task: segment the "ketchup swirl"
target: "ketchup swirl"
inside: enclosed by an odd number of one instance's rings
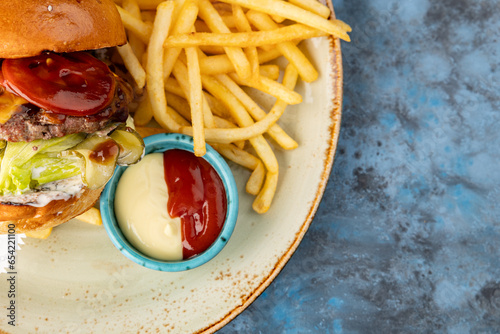
[[[182,234],[183,258],[186,259],[201,253],[210,247],[218,237],[225,220],[227,208],[227,198],[222,180],[212,166],[202,158],[196,157],[192,152],[176,149],[165,151],[163,155],[164,163],[165,180],[167,185],[169,197],[167,207],[170,217],[180,217]]]

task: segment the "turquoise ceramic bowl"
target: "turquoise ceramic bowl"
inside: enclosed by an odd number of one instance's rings
[[[189,270],[204,264],[213,258],[221,251],[228,241],[234,229],[236,223],[238,212],[238,193],[233,175],[224,159],[211,147],[207,144],[207,152],[203,158],[213,166],[223,181],[227,197],[227,212],[225,222],[219,236],[213,244],[204,252],[196,256],[186,260],[176,261],[164,261],[155,259],[141,253],[130,244],[123,234],[116,219],[114,209],[114,199],[117,186],[121,176],[127,167],[121,166],[117,167],[113,176],[105,187],[100,199],[100,206],[103,223],[106,231],[112,242],[126,257],[142,266],[152,269],[161,271],[174,272]],[[144,138],[145,146],[145,154],[161,152],[172,149],[181,149],[193,152],[193,141],[192,137],[180,134],[158,134]]]

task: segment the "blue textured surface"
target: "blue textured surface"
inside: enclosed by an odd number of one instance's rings
[[[499,62],[500,2],[493,0],[333,0],[337,16],[353,26],[352,43],[343,43],[345,90],[342,127],[336,161],[325,195],[312,225],[294,256],[269,288],[246,310],[219,333],[381,333],[395,332],[500,333],[500,209],[497,204],[500,194],[500,125]]]

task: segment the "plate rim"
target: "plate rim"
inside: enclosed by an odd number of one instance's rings
[[[330,115],[333,124],[330,129],[329,146],[325,153],[326,156],[320,182],[316,191],[316,194],[305,220],[296,235],[295,239],[282,257],[278,259],[276,264],[268,275],[252,293],[247,297],[243,303],[230,311],[223,317],[214,323],[196,332],[202,334],[211,334],[221,329],[239,315],[259,297],[263,292],[275,279],[290,259],[298,247],[313,220],[322,198],[328,182],[335,158],[341,124],[343,93],[343,72],[340,39],[328,36],[330,52],[334,53],[330,64],[338,70],[333,73],[329,73],[336,79],[333,89],[332,107],[330,111]],[[331,11],[331,20],[336,19],[332,3],[327,0],[327,4]]]

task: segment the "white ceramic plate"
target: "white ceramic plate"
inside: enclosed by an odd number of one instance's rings
[[[178,333],[213,332],[222,327],[247,307],[273,280],[298,246],[312,220],[326,185],[334,158],[340,122],[342,95],[342,72],[339,40],[318,38],[305,43],[304,48],[320,73],[320,78],[312,84],[299,83],[298,90],[305,99],[301,105],[288,108],[280,123],[286,131],[300,143],[300,148],[289,152],[277,151],[280,168],[280,179],[276,196],[270,211],[261,216],[251,210],[253,198],[243,191],[249,172],[232,165],[241,197],[239,218],[233,235],[228,244],[218,256],[208,264],[187,272],[177,273],[156,272],[139,266],[125,258],[110,242],[103,227],[92,226],[74,220],[55,229],[47,240],[28,239],[17,255],[16,328],[9,326],[5,314],[8,301],[6,279],[0,279],[1,330],[11,333],[133,333],[173,332]]]

